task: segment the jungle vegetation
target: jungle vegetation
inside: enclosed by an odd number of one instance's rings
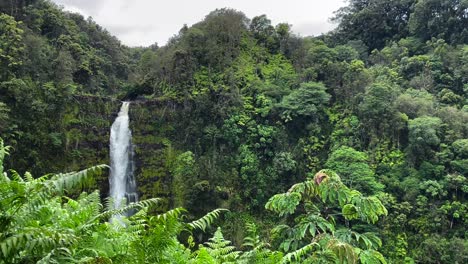
[[[185,25],[165,46],[127,47],[92,20],[63,10],[47,0],[0,1],[0,138],[0,263],[468,263],[468,203],[468,2],[464,0],[349,0],[348,5],[335,12],[336,29],[319,37],[296,36],[287,22],[273,25],[266,15],[249,18],[239,11],[225,8],[212,11],[201,21],[189,27]],[[117,210],[110,209],[106,186],[107,166],[107,155],[109,120],[118,110],[118,100],[136,101],[131,113],[140,168],[138,179],[142,201]],[[112,216],[136,208],[139,212],[125,220],[124,226],[108,221]]]

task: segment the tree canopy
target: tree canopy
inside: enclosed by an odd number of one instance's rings
[[[0,136],[9,147],[0,146],[0,263],[222,263],[467,263],[468,187],[468,21],[466,0],[351,0],[334,14],[336,29],[318,36],[298,36],[287,22],[276,24],[265,13],[250,18],[240,11],[228,8],[214,10],[194,25],[185,25],[164,45],[154,44],[148,47],[127,47],[92,19],[63,9],[48,0],[0,0]],[[108,209],[108,172],[105,166],[91,167],[109,163],[109,131],[121,101],[132,101],[129,114],[132,133],[138,194],[144,201],[116,211]],[[139,212],[126,220],[126,227],[107,222],[109,216],[133,208]]]

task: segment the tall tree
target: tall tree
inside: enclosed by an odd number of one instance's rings
[[[24,45],[22,41],[22,37],[23,31],[20,27],[21,23],[16,21],[13,17],[5,14],[0,14],[0,81],[4,81],[8,78],[14,76],[18,67],[22,64],[21,57],[21,52],[23,51]]]
[[[367,47],[371,50],[376,49],[380,49],[390,40],[397,40],[405,37],[409,34],[408,24],[413,4],[417,1],[413,0],[392,1],[370,0],[350,0],[348,6],[339,9],[335,14],[333,21],[338,22],[338,27],[334,33],[337,37],[343,41],[354,40],[362,40]]]
[[[411,32],[424,40],[429,40],[432,38],[441,38],[449,43],[456,44],[468,43],[468,18],[467,14],[468,6],[468,2],[463,0],[420,0],[415,4],[414,9],[409,22]]]
[[[342,181],[348,186],[356,189],[366,194],[375,194],[383,190],[383,185],[378,182],[373,171],[368,164],[368,156],[364,153],[356,150],[352,148],[343,146],[333,151],[325,164],[326,167],[341,175]]]

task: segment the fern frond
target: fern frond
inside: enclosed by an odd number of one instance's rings
[[[55,249],[54,249],[50,252],[44,257],[37,262],[37,264],[54,264],[67,263],[71,263],[75,262],[72,256],[72,252],[67,248],[63,247]]]
[[[244,248],[250,248],[250,250],[245,252],[240,258],[239,263],[244,264],[256,263],[263,264],[268,264],[279,263],[282,257],[281,252],[273,252],[267,248],[271,246],[267,243],[263,242],[258,234],[257,226],[253,223],[247,223],[246,225],[247,235],[244,239],[242,246]]]
[[[158,215],[154,218],[157,220],[167,221],[169,219],[179,219],[179,218],[182,214],[186,212],[187,211],[183,208],[178,207],[180,208],[175,208],[164,213]]]
[[[282,258],[282,263],[288,263],[299,262],[308,255],[313,252],[315,247],[320,245],[314,242],[287,254]]]
[[[10,170],[11,180],[19,182],[24,182],[23,178],[20,176],[18,172],[14,170]]]
[[[213,237],[209,239],[209,242],[206,242],[207,247],[206,249],[211,256],[216,260],[221,263],[230,263],[236,260],[240,255],[241,251],[236,251],[234,246],[231,246],[231,241],[225,240],[221,230],[222,229],[218,227],[217,231],[215,232]]]
[[[21,233],[8,237],[0,242],[0,246],[1,252],[4,258],[8,259],[12,256],[17,254],[24,250],[31,251],[31,250],[41,248],[44,252],[48,249],[52,250],[52,249],[69,245],[75,243],[77,238],[72,234],[63,233],[56,230],[51,229],[39,228],[29,228],[21,231]]]
[[[152,205],[156,205],[162,200],[159,198],[153,198],[145,200],[144,200],[133,203],[131,203],[121,208],[106,211],[96,216],[93,220],[98,219],[102,219],[111,217],[115,215],[119,215],[123,214],[123,213],[133,209],[137,209],[146,208]]]
[[[47,175],[31,182],[27,182],[25,186],[26,188],[26,193],[24,198],[28,200],[27,205],[29,207],[28,211],[34,211],[43,204],[47,203],[48,199],[51,197],[61,195],[67,191],[73,190],[74,188],[88,186],[93,182],[94,176],[101,173],[102,169],[107,168],[107,165],[99,165],[80,171],[54,175],[51,179],[47,180]]]
[[[257,226],[253,223],[247,223],[246,225],[247,235],[244,239],[242,246],[242,247],[246,248],[250,248],[255,251],[258,251],[262,249],[266,248],[270,246],[269,244],[262,241],[261,240],[259,234],[258,236]]]
[[[207,227],[211,226],[215,220],[219,218],[219,217],[222,212],[229,211],[226,209],[215,209],[199,219],[191,222],[192,223],[188,223],[188,226],[192,229],[197,229],[197,228],[203,231],[205,231]]]
[[[24,177],[27,182],[33,182],[35,180],[31,173],[29,172],[25,172]]]
[[[113,198],[109,196],[104,199],[104,209],[105,211],[109,211],[114,209],[114,205]]]
[[[67,190],[71,190],[75,188],[80,187],[90,186],[95,176],[101,174],[102,170],[109,167],[106,165],[98,165],[93,167],[83,170],[77,172],[73,172],[64,174],[57,174],[50,180],[46,186],[50,188],[52,192],[60,194]]]

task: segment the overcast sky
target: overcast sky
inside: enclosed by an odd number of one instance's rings
[[[191,25],[203,19],[209,12],[219,8],[229,7],[242,11],[250,18],[259,15],[265,14],[271,19],[273,24],[285,22],[293,25],[293,31],[303,36],[316,35],[326,32],[334,27],[328,20],[338,8],[345,5],[344,0],[220,0],[97,0],[52,0],[67,10],[81,13],[86,17],[91,16],[95,21],[121,40],[125,44],[131,46],[147,46],[156,42],[161,46],[165,44],[170,37],[177,33],[184,24]]]

